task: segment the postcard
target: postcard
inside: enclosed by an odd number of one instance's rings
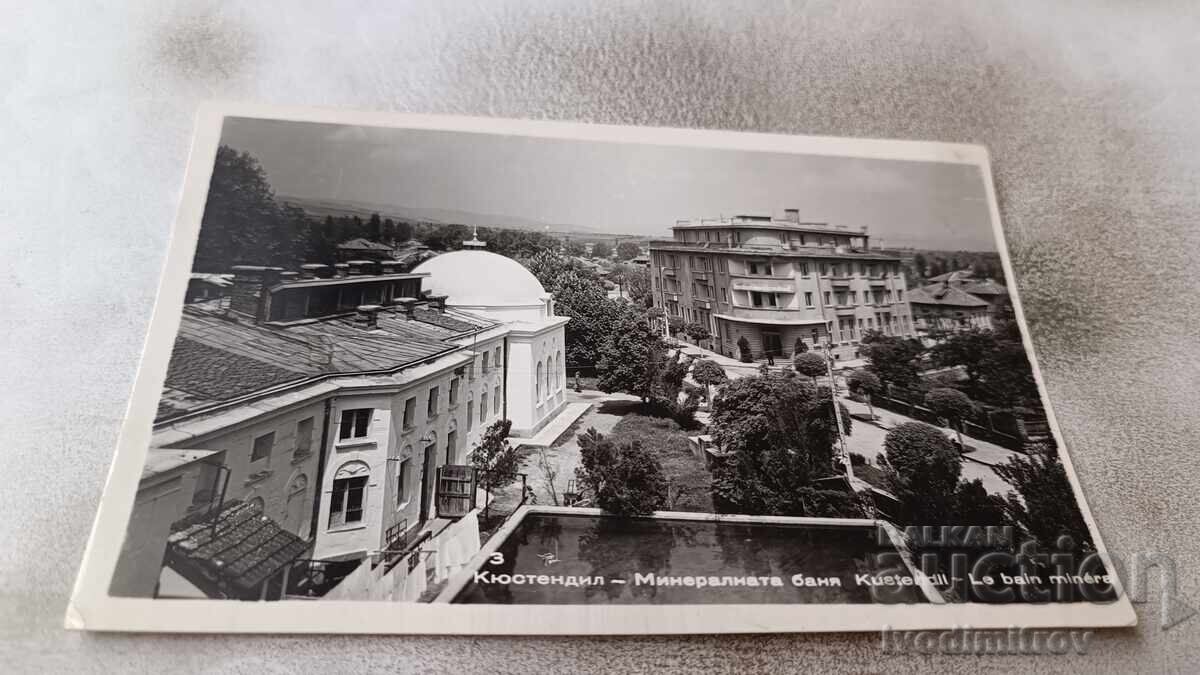
[[[985,148],[965,145],[212,104],[200,112],[182,200],[127,418],[65,623],[86,630],[304,633],[627,634],[1129,626],[1137,621],[1084,500],[1037,367],[1005,243]]]

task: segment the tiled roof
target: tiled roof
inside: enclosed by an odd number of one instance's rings
[[[981,279],[977,280],[968,280],[961,282],[957,287],[973,295],[1006,295],[1008,291],[1004,286],[991,279]]]
[[[234,500],[225,504],[218,513],[210,517],[200,512],[175,523],[168,539],[167,562],[170,567],[206,591],[221,589],[232,596],[256,600],[256,586],[305,554],[309,548],[308,542],[283,529],[273,520],[265,516],[257,505]]]
[[[942,284],[934,284],[911,290],[907,300],[911,304],[920,304],[965,307],[986,307],[990,304],[966,292],[955,286]]]
[[[349,250],[362,250],[385,251],[390,251],[394,249],[390,246],[362,238],[356,238],[342,243],[338,245],[338,249]]]
[[[451,340],[463,334],[497,325],[492,321],[457,310],[447,310],[445,315],[429,309],[416,309],[413,321],[396,308],[384,309],[378,316],[377,329],[368,330],[347,315],[281,326],[263,325],[225,316],[215,303],[185,304],[156,420],[162,422],[202,407],[248,395],[260,390],[321,375],[391,371],[457,348]]]

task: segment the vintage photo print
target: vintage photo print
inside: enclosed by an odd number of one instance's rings
[[[986,150],[977,146],[328,111],[213,104],[201,110],[182,203],[127,421],[66,621],[70,628],[141,631],[591,634],[1123,626],[1136,621],[1083,499],[1036,366],[1003,239]]]

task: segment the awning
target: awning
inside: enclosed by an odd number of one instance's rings
[[[262,583],[291,565],[309,551],[309,543],[281,527],[272,519],[264,515],[258,505],[235,500],[224,504],[219,512],[212,514],[198,512],[175,523],[167,540],[166,565],[212,597],[225,597],[252,600],[260,598]]]

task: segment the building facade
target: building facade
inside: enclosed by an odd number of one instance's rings
[[[565,407],[564,318],[553,315],[553,299],[527,270],[509,259],[479,249],[440,255],[410,273],[397,273],[391,264],[365,261],[339,266],[304,265],[299,273],[258,266],[236,266],[229,297],[185,304],[162,395],[146,465],[112,590],[120,595],[163,595],[162,580],[191,579],[202,593],[229,588],[230,597],[280,597],[295,592],[297,559],[330,565],[396,559],[417,551],[416,564],[390,571],[389,587],[403,588],[394,578],[437,568],[445,575],[478,545],[478,527],[458,527],[438,509],[438,498],[449,498],[438,472],[470,464],[468,456],[484,429],[499,420],[512,419],[514,432],[535,433]],[[241,578],[222,562],[196,553],[211,549],[181,535],[182,526],[203,520],[222,521],[225,516],[272,526],[272,539],[286,544],[286,554],[246,563]],[[503,290],[504,296],[477,292],[476,287]],[[246,532],[247,528],[212,528],[212,532]],[[163,577],[147,577],[147,569],[160,569]]]
[[[831,344],[835,358],[846,361],[859,358],[859,341],[869,330],[891,335],[913,335],[913,327],[905,279],[898,255],[870,248],[866,227],[859,231],[817,223],[801,222],[798,210],[788,209],[783,220],[762,216],[735,216],[730,218],[676,221],[672,239],[650,243],[654,303],[668,315],[706,326],[714,337],[705,345],[732,358],[739,356],[738,340],[745,337],[753,358],[792,356],[798,341],[810,348]]]

